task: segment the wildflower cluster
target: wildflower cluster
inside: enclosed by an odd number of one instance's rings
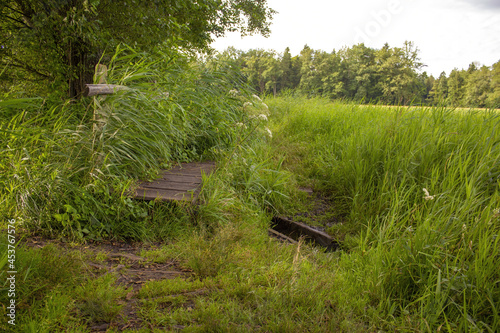
[[[256,129],[264,122],[268,121],[269,109],[267,105],[263,102],[259,96],[253,95],[248,98],[245,98],[235,89],[229,91],[229,95],[234,98],[241,100],[242,104],[242,108],[245,115],[246,121],[234,123],[236,127],[245,129],[251,128]],[[264,126],[263,131],[269,138],[272,138],[272,133],[270,129]],[[249,123],[253,123],[252,125]]]
[[[423,191],[425,195],[424,198],[426,200],[433,200],[435,196],[431,196],[426,188],[423,188]]]

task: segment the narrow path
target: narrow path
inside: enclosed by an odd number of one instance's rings
[[[184,269],[174,260],[158,263],[152,261],[140,255],[142,250],[154,250],[159,248],[161,244],[154,244],[114,242],[102,242],[73,246],[54,240],[49,240],[39,237],[31,237],[22,243],[26,246],[32,248],[42,248],[50,244],[68,251],[81,251],[84,262],[82,266],[87,269],[83,274],[96,278],[106,274],[116,274],[116,285],[121,285],[130,290],[124,299],[118,302],[123,307],[118,317],[111,322],[95,322],[87,324],[92,332],[105,332],[110,328],[117,329],[121,331],[127,329],[133,330],[143,328],[145,324],[138,313],[140,307],[138,294],[143,285],[149,282],[179,278],[188,278],[192,271]]]

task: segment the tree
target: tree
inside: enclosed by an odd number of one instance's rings
[[[265,66],[266,68],[263,73],[263,77],[266,82],[265,87],[267,91],[272,91],[273,95],[276,96],[279,81],[282,76],[282,70],[280,66],[280,60],[276,58],[276,54],[270,54],[272,55],[265,60]]]
[[[82,93],[84,84],[92,80],[93,69],[103,54],[112,50],[120,43],[125,43],[139,50],[149,50],[165,43],[172,48],[180,47],[201,50],[206,49],[214,37],[221,36],[227,31],[239,31],[243,34],[260,33],[266,36],[269,32],[269,25],[274,11],[267,6],[267,0],[204,0],[200,1],[166,0],[137,1],[133,0],[1,0],[0,5],[0,28],[1,58],[0,63],[3,67],[8,66],[10,77],[20,80],[42,81],[52,83],[66,83],[70,97],[78,96]]]
[[[293,75],[292,62],[292,57],[290,53],[290,49],[291,48],[287,47],[284,52],[281,61],[280,65],[282,76],[281,74],[280,87],[282,89],[291,89],[292,87],[292,79]]]
[[[273,57],[273,54],[269,52],[262,49],[257,49],[255,50],[250,50],[243,55],[245,60],[244,62],[243,73],[247,76],[247,80],[250,85],[261,94],[265,92],[266,88],[266,84],[269,78],[263,74],[268,70],[268,66],[270,62],[268,59]]]
[[[448,86],[448,104],[455,107],[463,105],[465,92],[465,82],[468,75],[466,71],[460,71],[456,69],[452,70],[448,78],[447,86]]]
[[[434,82],[433,88],[430,92],[430,100],[431,104],[436,105],[444,105],[446,101],[448,94],[448,86],[447,82],[448,80],[445,72],[442,72],[438,78]]]
[[[352,98],[358,100],[371,100],[376,98],[380,95],[379,88],[377,85],[377,75],[375,67],[375,50],[366,46],[361,43],[350,48],[344,49],[339,52],[345,71],[343,76],[344,90],[347,98]]]
[[[343,69],[341,57],[334,51],[322,60],[323,61],[318,65],[318,69],[321,74],[322,88],[322,95],[331,99],[342,98],[345,94],[344,90],[343,73],[345,72]]]
[[[491,91],[488,97],[487,104],[488,102],[489,107],[494,108],[500,108],[500,61],[499,61],[492,66],[491,77]]]
[[[419,84],[421,88],[421,91],[418,97],[420,103],[423,104],[429,103],[430,93],[432,89],[435,79],[432,75],[428,76],[427,72],[424,71],[424,72],[418,75]]]
[[[476,107],[488,107],[488,99],[491,92],[492,94],[492,88],[491,84],[492,78],[490,70],[487,66],[482,66],[479,70],[475,70],[469,75],[466,83],[465,94],[465,101],[467,106]]]
[[[306,44],[300,53],[300,65],[301,63],[300,72],[300,82],[298,86],[299,90],[309,95],[314,95],[317,93],[318,85],[314,82],[315,78],[315,69],[313,61],[314,57],[314,50],[307,45]]]
[[[419,98],[422,87],[418,77],[417,71],[423,66],[418,57],[418,50],[412,42],[405,41],[403,48],[395,48],[389,49],[385,47],[379,51],[378,62],[379,66],[377,71],[380,75],[379,84],[383,93],[383,98],[387,103],[396,104],[401,104],[406,105],[414,99]]]

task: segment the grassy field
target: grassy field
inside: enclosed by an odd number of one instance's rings
[[[220,167],[206,182],[201,195],[203,204],[196,209],[172,204],[143,206],[106,194],[106,200],[123,200],[109,214],[128,211],[124,207],[133,206],[132,215],[124,215],[130,232],[121,232],[114,221],[110,229],[118,238],[154,241],[139,244],[134,254],[143,260],[140,265],[125,258],[115,263],[109,251],[88,251],[78,238],[63,245],[29,246],[19,245],[17,249],[18,306],[16,330],[7,324],[7,308],[3,307],[0,323],[5,330],[35,332],[90,332],[100,326],[109,332],[125,331],[246,332],[367,332],[386,331],[419,332],[497,332],[500,328],[500,274],[498,268],[500,257],[500,151],[499,114],[487,111],[456,112],[443,108],[387,108],[291,97],[265,99],[269,112],[256,100],[241,109],[251,116],[225,117],[223,127],[214,133],[227,133],[228,146],[214,145],[210,157],[217,159]],[[269,238],[267,232],[272,215],[307,210],[308,200],[298,187],[311,187],[335,208],[328,211],[332,220],[326,231],[337,239],[341,246],[340,251],[329,253],[303,243],[288,245]],[[173,278],[154,278],[141,282],[139,289],[117,282],[127,269],[138,267],[143,270],[173,262],[180,276]],[[74,221],[84,221],[67,208],[65,221],[74,225],[61,227],[61,231],[79,230]],[[7,264],[7,237],[2,237],[3,266]],[[34,231],[33,225],[19,229],[29,238]],[[2,304],[9,304],[5,284],[0,299]],[[176,126],[194,127],[187,119]],[[4,215],[12,214],[13,208],[4,208]],[[56,218],[49,224],[55,229]],[[140,228],[130,225],[140,221]]]
[[[387,320],[393,319],[401,325],[408,323],[407,329],[465,331],[496,331],[499,326],[499,274],[495,266],[499,258],[498,232],[500,225],[499,178],[500,172],[499,115],[492,111],[457,112],[443,108],[406,108],[362,107],[328,102],[323,100],[296,100],[291,98],[271,100],[267,102],[277,116],[275,145],[279,151],[286,151],[294,171],[306,182],[312,181],[318,189],[330,194],[345,222],[331,227],[329,231],[343,241],[348,254],[341,257],[339,268],[353,293],[349,297],[364,298]]]

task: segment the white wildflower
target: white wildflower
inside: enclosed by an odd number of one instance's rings
[[[239,91],[237,89],[233,89],[229,91],[229,95],[233,97],[237,96],[239,93]]]
[[[243,105],[244,109],[245,108],[253,106],[254,105],[250,102],[245,102]]]
[[[239,127],[244,127],[242,128],[247,129],[247,126],[243,123],[238,122],[237,124],[236,122],[236,126]]]
[[[268,104],[262,103],[263,108],[267,110],[269,109],[267,105]]]
[[[272,133],[270,129],[266,127],[265,126],[265,130],[266,130],[269,137],[272,138]]]
[[[260,96],[258,96],[254,94],[255,95],[252,95],[253,98],[259,101],[263,101],[258,97]]]
[[[264,114],[259,114],[257,118],[261,120],[268,121],[268,119],[266,115]]]
[[[497,208],[493,210],[493,213],[494,217],[499,217],[500,215],[500,208]]]
[[[426,188],[423,188],[423,191],[425,195],[424,198],[426,200],[433,200],[434,198],[434,196],[431,196]]]

